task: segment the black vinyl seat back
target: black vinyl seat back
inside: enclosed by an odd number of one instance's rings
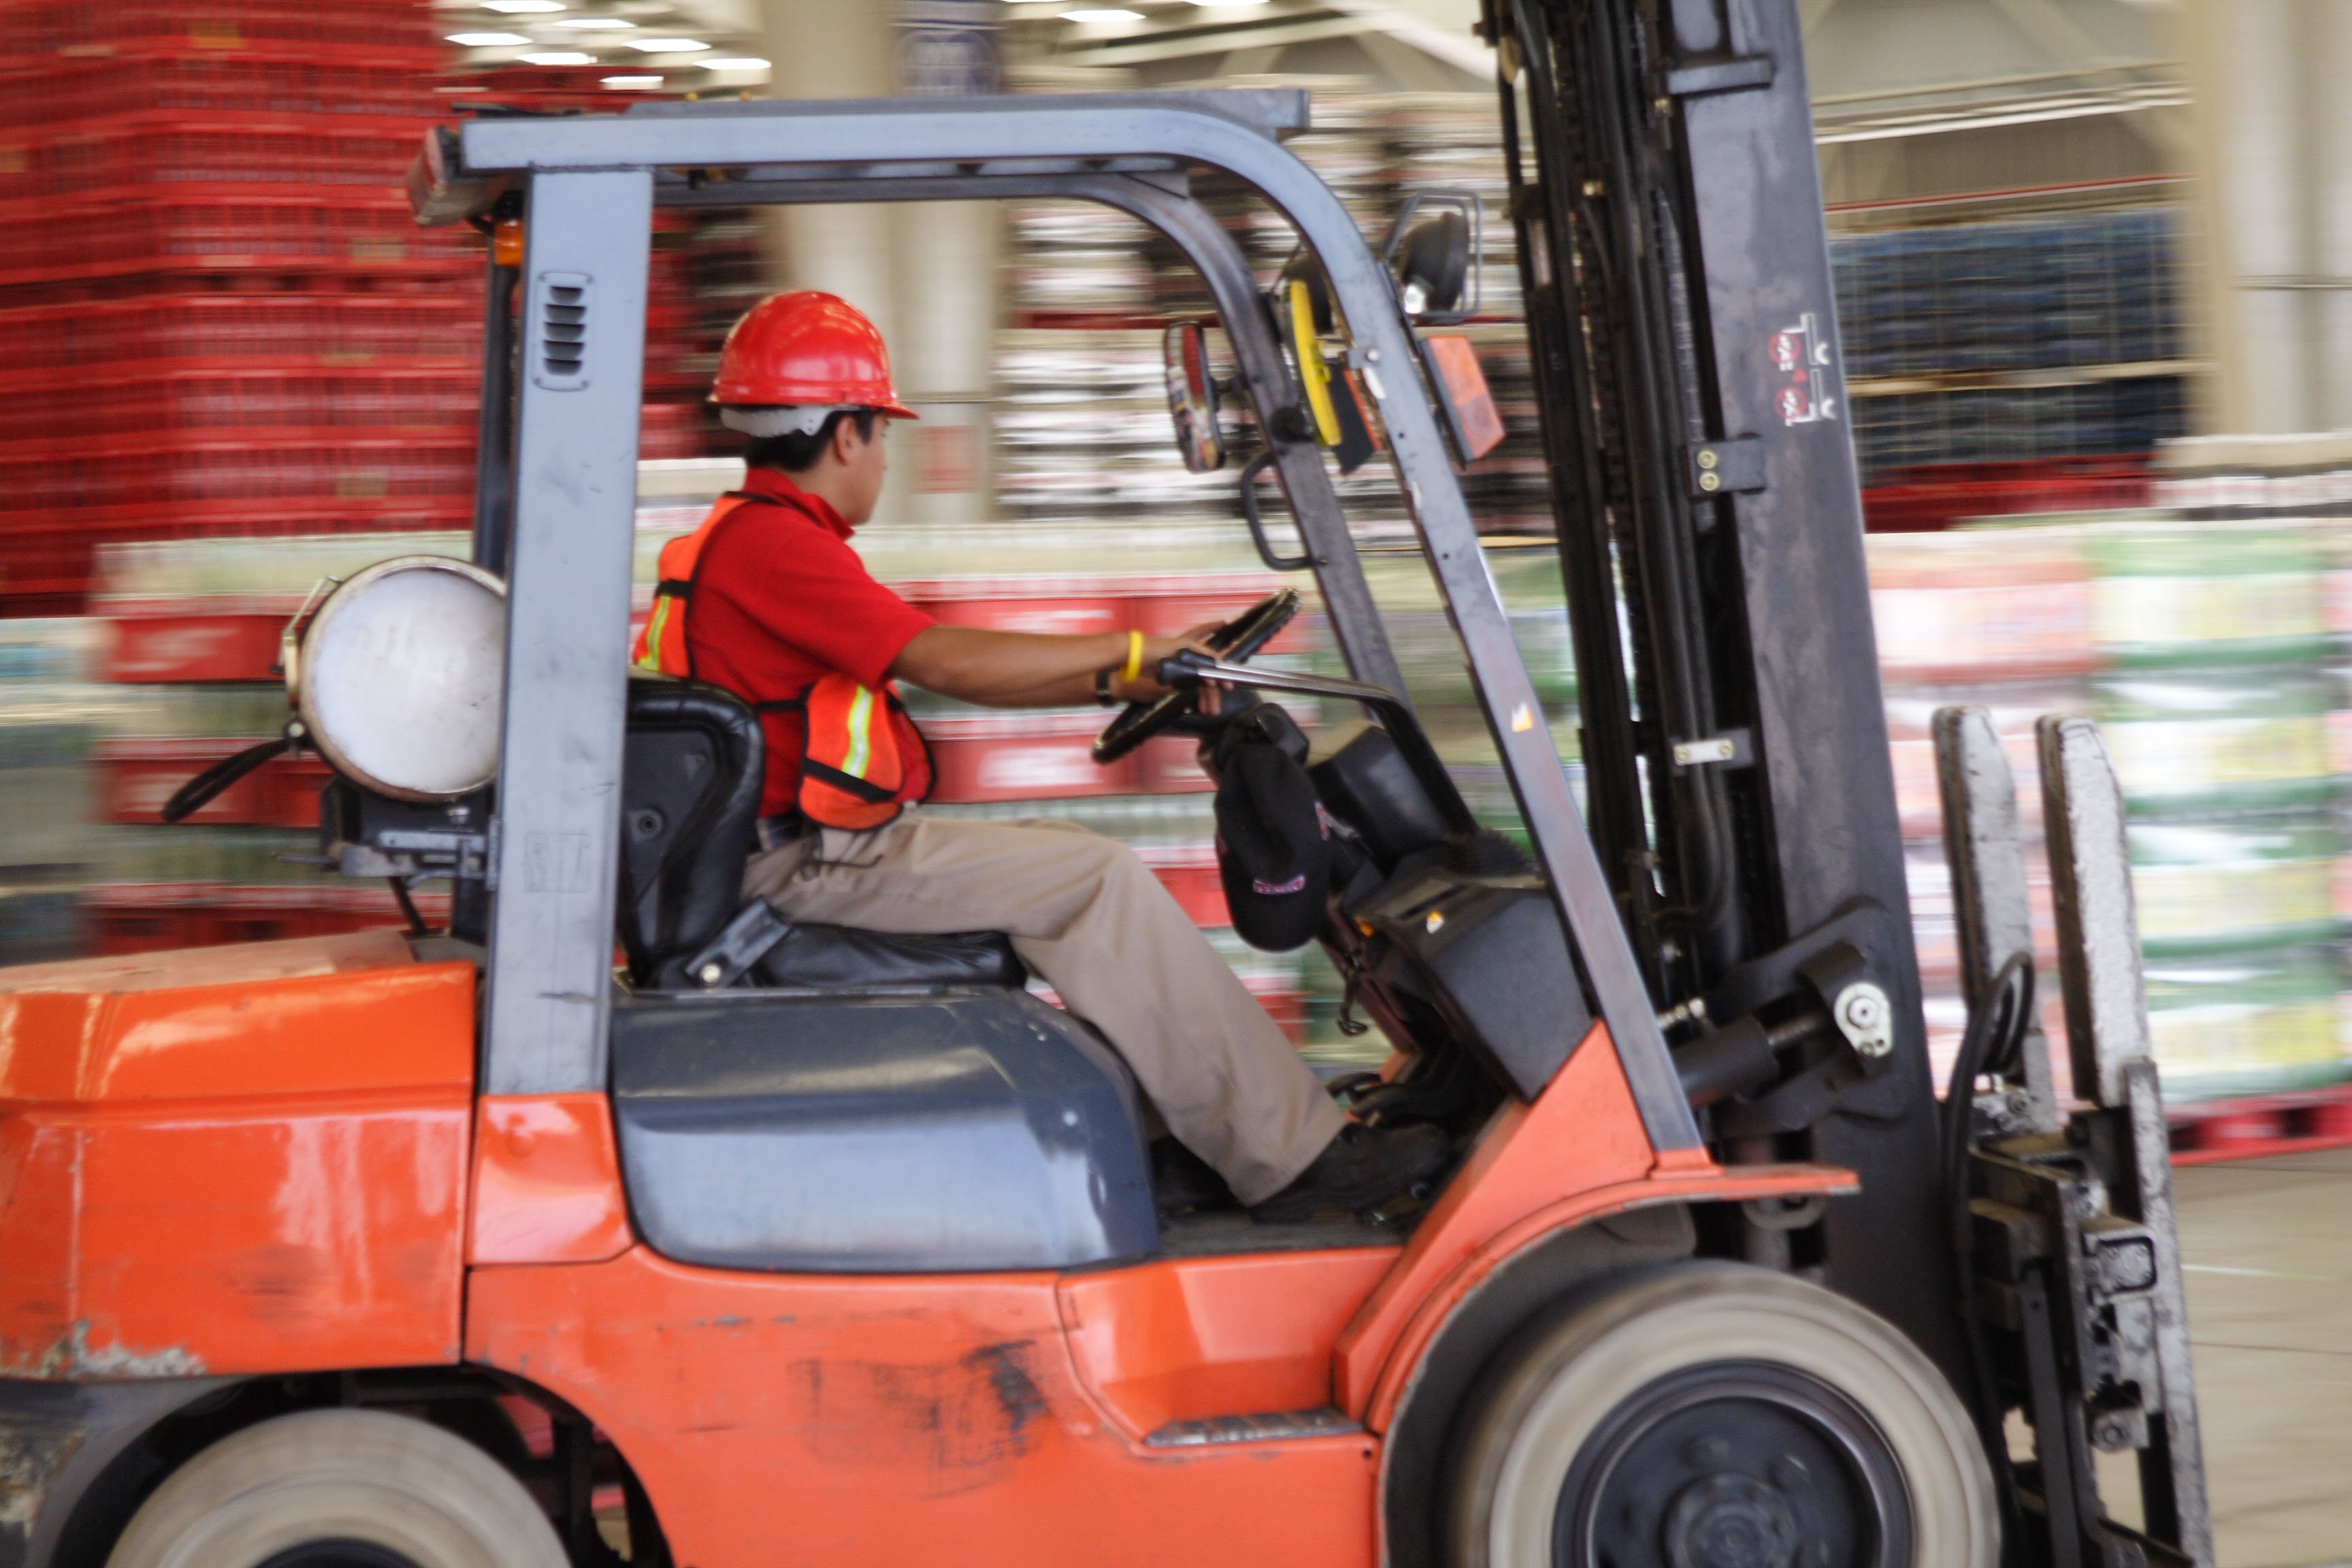
[[[758,716],[740,699],[711,686],[677,679],[634,678],[629,681],[622,787],[622,858],[618,905],[619,936],[635,981],[652,984],[664,965],[693,954],[718,934],[740,906],[744,867],[754,847],[765,772],[764,742]]]
[[[746,864],[756,846],[765,773],[764,739],[757,715],[743,700],[716,687],[672,679],[633,677],[629,682],[622,788],[622,859],[617,903],[619,935],[634,983],[644,989],[696,989],[696,961],[725,938],[752,943],[731,984],[806,990],[866,988],[1020,987],[1026,973],[1003,933],[888,934],[786,921],[762,906],[747,908],[741,890]]]

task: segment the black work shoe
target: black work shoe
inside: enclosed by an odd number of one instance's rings
[[[1151,1177],[1157,1211],[1165,1217],[1190,1212],[1238,1207],[1238,1201],[1223,1177],[1209,1164],[1173,1136],[1163,1136],[1150,1144]]]
[[[1440,1129],[1425,1124],[1377,1130],[1351,1121],[1288,1186],[1251,1208],[1253,1218],[1262,1223],[1290,1223],[1328,1213],[1360,1214],[1405,1196],[1433,1182],[1451,1159],[1451,1142]]]

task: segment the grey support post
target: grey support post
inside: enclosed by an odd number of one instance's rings
[[[1972,1013],[1989,1004],[1989,989],[2001,965],[2015,952],[2033,953],[2034,947],[2013,770],[1988,711],[1980,707],[1949,707],[1937,710],[1932,723],[1943,815],[1945,847],[1953,892],[1963,993]],[[2040,1023],[2038,1002],[2021,1043],[2021,1084],[1999,1116],[2005,1131],[2054,1132],[2060,1124],[2051,1080],[2048,1045]]]
[[[2107,1113],[2089,1117],[2090,1150],[2109,1173],[2108,1196],[2117,1214],[2144,1226],[2154,1242],[2154,1350],[2160,1392],[2149,1399],[2148,1441],[2138,1458],[2147,1533],[2175,1545],[2200,1568],[2214,1562],[2171,1183],[2168,1133],[2147,1021],[2135,902],[2130,883],[2122,795],[2093,721],[2053,716],[2039,721],[2038,740],[2075,1092]]]
[[[529,187],[506,685],[484,1089],[494,1095],[602,1089],[609,1013],[635,477],[653,180],[644,171],[537,173]]]

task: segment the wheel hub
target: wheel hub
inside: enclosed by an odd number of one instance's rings
[[[1744,1474],[1719,1473],[1685,1485],[1671,1504],[1664,1525],[1664,1546],[1671,1568],[1793,1568],[1799,1545],[1797,1522],[1786,1499],[1775,1489]]]
[[[1554,1568],[1626,1568],[1662,1563],[1667,1568],[1899,1568],[1910,1538],[1909,1502],[1899,1468],[1870,1417],[1826,1384],[1783,1365],[1722,1362],[1669,1375],[1627,1397],[1589,1437],[1562,1485],[1555,1527]]]

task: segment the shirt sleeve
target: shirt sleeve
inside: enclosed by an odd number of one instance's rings
[[[812,526],[792,530],[784,548],[766,550],[739,582],[743,608],[782,640],[816,663],[845,674],[869,687],[878,688],[908,642],[935,621],[876,580],[849,544],[823,529]]]

